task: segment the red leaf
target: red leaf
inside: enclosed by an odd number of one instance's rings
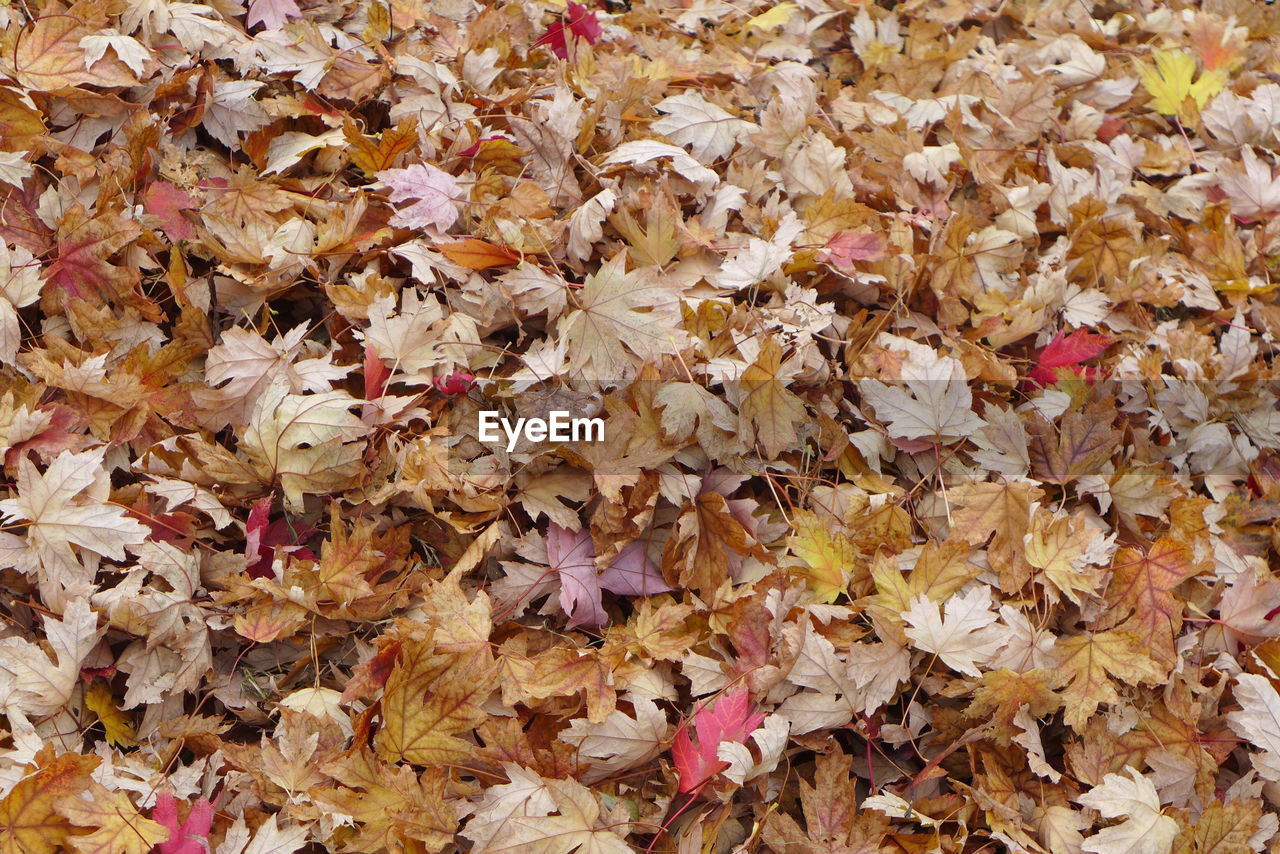
[[[274,501],[274,493],[256,502],[252,507],[246,526],[246,556],[250,562],[247,571],[251,578],[271,577],[274,554],[277,547],[304,560],[314,560],[315,554],[300,543],[317,532],[311,525],[295,523],[283,518],[267,523]]]
[[[70,407],[55,403],[50,403],[39,407],[39,411],[51,411],[52,416],[48,425],[40,432],[28,439],[12,446],[4,455],[4,464],[9,467],[16,467],[18,460],[26,450],[35,450],[39,456],[47,460],[64,450],[80,450],[92,439],[81,433],[72,432],[79,424],[82,416]]]
[[[159,793],[152,814],[152,819],[170,830],[170,838],[156,847],[157,854],[206,854],[209,850],[208,835],[211,827],[214,811],[213,805],[208,799],[202,798],[196,800],[185,820],[179,825],[176,798],[170,793]]]
[[[759,726],[763,719],[763,714],[750,714],[750,696],[744,688],[724,694],[713,704],[702,707],[694,716],[697,739],[696,748],[689,734],[687,725],[681,728],[672,745],[672,757],[680,777],[679,791],[685,793],[694,792],[730,765],[717,757],[718,745],[727,742],[743,743],[751,732]]]
[[[103,667],[82,667],[80,670],[80,675],[83,682],[87,685],[91,684],[95,679],[100,677],[109,681],[115,676],[117,669],[114,665],[108,665]]]
[[[385,391],[391,372],[383,363],[372,345],[366,343],[364,358],[364,396],[366,400],[376,400],[382,397]]]
[[[562,20],[552,25],[542,37],[535,43],[533,47],[546,46],[559,58],[568,59],[568,38],[566,31],[573,36],[581,38],[594,45],[604,33],[594,12],[570,0],[567,5],[568,24]]]
[[[1038,364],[1028,375],[1032,386],[1041,387],[1055,383],[1059,375],[1058,368],[1069,368],[1078,376],[1092,376],[1084,368],[1080,367],[1082,363],[1094,358],[1110,345],[1111,340],[1105,336],[1083,330],[1077,330],[1069,335],[1061,332],[1041,351]]]
[[[167,181],[155,181],[148,186],[142,201],[144,210],[158,219],[165,234],[172,240],[194,240],[197,234],[192,224],[182,216],[181,211],[197,208],[197,200]]]
[[[263,534],[267,526],[270,512],[274,499],[274,494],[270,494],[252,506],[246,525],[246,545],[245,554],[250,563],[248,571],[251,578],[270,577],[271,550],[263,548]]]
[[[437,377],[433,380],[433,384],[437,391],[447,396],[454,396],[465,394],[476,382],[474,375],[461,371],[455,371],[447,377]]]

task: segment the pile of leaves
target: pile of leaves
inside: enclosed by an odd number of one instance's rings
[[[1280,418],[1280,176],[1280,16],[1254,0],[975,0],[565,3],[554,0],[79,0],[0,4],[0,853],[349,852],[1012,852],[1186,854],[1280,851]],[[480,442],[479,412],[529,419],[559,410],[604,421],[603,442]]]

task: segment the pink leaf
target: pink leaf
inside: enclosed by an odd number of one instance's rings
[[[145,211],[158,219],[165,234],[172,240],[195,240],[197,233],[191,222],[182,216],[181,211],[197,208],[197,200],[167,181],[155,181],[148,186],[143,196],[142,203]]]
[[[420,163],[401,169],[390,169],[376,173],[376,177],[391,189],[390,201],[396,203],[416,199],[412,205],[396,212],[390,219],[390,224],[395,227],[418,228],[436,227],[442,231],[447,229],[457,220],[457,211],[453,203],[459,192],[459,185],[451,175],[431,165]]]
[[[170,793],[159,793],[152,814],[152,819],[170,830],[169,839],[156,847],[157,854],[207,854],[209,847],[208,839],[214,812],[213,804],[207,799],[201,798],[195,801],[185,821],[179,824],[176,798]]]
[[[926,452],[939,446],[936,442],[932,442],[922,439],[911,439],[895,437],[889,437],[890,443],[900,451],[910,454],[916,454]]]
[[[302,11],[294,0],[251,0],[249,7],[247,19],[247,27],[252,28],[255,24],[262,23],[267,30],[277,30],[282,28],[290,18],[302,18]]]
[[[643,541],[635,541],[623,548],[610,566],[601,572],[596,569],[594,544],[588,531],[573,532],[553,522],[548,526],[547,539],[548,564],[557,571],[561,586],[559,600],[561,607],[569,616],[568,627],[598,626],[604,623],[606,616],[602,602],[602,591],[607,590],[622,595],[652,595],[672,589],[665,584],[657,568],[648,560]]]
[[[666,583],[657,567],[648,559],[645,541],[635,540],[622,548],[610,566],[598,575],[599,584],[604,589],[617,594],[632,596],[649,596],[672,590]]]
[[[1094,358],[1106,349],[1112,343],[1108,337],[1085,330],[1077,330],[1069,335],[1059,332],[1049,344],[1044,347],[1039,356],[1039,363],[1028,375],[1030,382],[1038,387],[1054,384],[1059,376],[1058,368],[1069,368],[1078,376],[1091,376],[1091,372],[1087,372],[1080,364]]]
[[[763,721],[763,714],[750,714],[750,697],[745,687],[721,695],[714,704],[703,706],[693,717],[697,738],[696,747],[685,725],[678,733],[672,745],[672,757],[680,777],[679,792],[686,793],[695,791],[730,765],[717,757],[718,745],[727,742],[744,743],[746,739]]]
[[[573,532],[553,522],[549,526],[547,536],[548,564],[557,571],[561,586],[559,600],[561,607],[569,616],[568,627],[573,628],[581,626],[600,626],[605,620],[601,589],[594,562],[594,546],[587,531]]]
[[[877,262],[888,258],[888,241],[882,233],[868,233],[839,231],[829,239],[825,248],[825,260],[841,269],[852,269],[855,261]]]

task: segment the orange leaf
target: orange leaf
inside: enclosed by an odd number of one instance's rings
[[[443,245],[440,248],[444,255],[452,261],[472,270],[482,270],[495,267],[517,264],[521,258],[520,254],[504,247],[497,246],[476,238],[467,238],[456,242]]]

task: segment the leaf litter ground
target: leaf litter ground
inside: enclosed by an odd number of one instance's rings
[[[402,0],[380,2],[38,0],[0,6],[0,519],[0,854],[263,854],[267,852],[1008,852],[1190,854],[1280,851],[1280,536],[1280,413],[1275,363],[1280,236],[1280,19],[1272,6],[1243,0],[1167,3],[1066,0],[727,3]],[[480,441],[480,412],[533,422],[559,412],[602,421],[603,441]]]

